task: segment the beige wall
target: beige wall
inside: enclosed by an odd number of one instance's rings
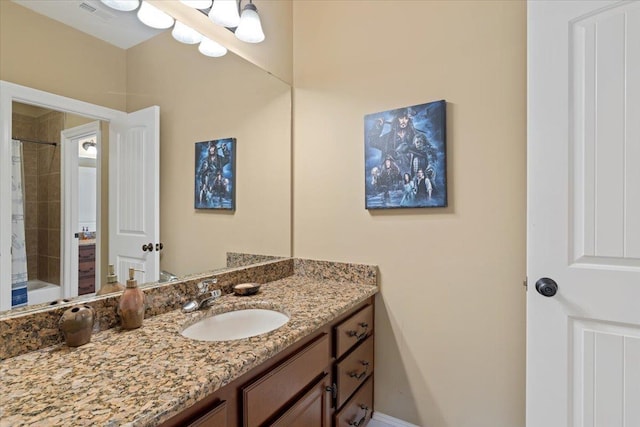
[[[425,427],[515,427],[524,425],[525,340],[525,295],[521,284],[525,274],[525,126],[526,28],[525,3],[517,1],[369,1],[294,1],[294,256],[379,264],[381,289],[376,308],[376,410]],[[366,211],[364,205],[363,115],[441,99],[447,99],[449,208],[441,209]]]
[[[0,62],[0,79],[14,83],[124,111],[126,104],[126,84],[125,51],[100,40],[86,35],[7,0],[0,0],[0,50],[2,58]]]
[[[222,58],[208,58],[198,53],[196,48],[178,44],[167,32],[128,50],[127,54],[128,110],[132,111],[154,104],[161,105],[161,181],[161,239],[164,244],[161,261],[162,268],[177,274],[200,272],[225,265],[227,251],[245,252],[289,256],[291,251],[291,91],[288,85],[234,55],[228,55]],[[194,210],[194,143],[228,137],[237,137],[237,160],[236,211]]]

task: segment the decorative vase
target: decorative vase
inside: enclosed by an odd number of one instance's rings
[[[77,347],[90,342],[95,318],[94,310],[90,307],[85,305],[71,308],[65,311],[61,317],[59,323],[60,330],[62,331],[66,344],[71,347]]]

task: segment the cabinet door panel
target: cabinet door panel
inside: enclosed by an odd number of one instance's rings
[[[293,398],[306,388],[318,375],[322,374],[329,364],[330,346],[330,341],[327,334],[323,334],[321,337],[290,358],[285,362],[242,389],[244,418],[243,425],[247,427],[259,426],[279,411]]]
[[[272,427],[329,427],[329,422],[328,411],[330,410],[329,393],[326,389],[329,385],[329,377],[326,373],[311,390],[310,390],[299,400],[282,416],[272,424]]]
[[[227,404],[223,401],[213,409],[204,415],[187,426],[189,427],[227,427]]]

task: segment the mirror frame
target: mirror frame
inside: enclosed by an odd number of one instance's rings
[[[0,81],[0,200],[10,200],[11,194],[11,161],[12,102],[18,102],[79,115],[92,119],[110,122],[118,119],[123,120],[127,116],[124,112],[78,100],[23,86],[5,81]],[[4,203],[0,205],[0,283],[11,283],[11,204]],[[11,285],[6,290],[0,285],[0,311],[11,310]],[[101,256],[98,246],[96,256]],[[97,175],[97,180],[101,183],[101,176]]]

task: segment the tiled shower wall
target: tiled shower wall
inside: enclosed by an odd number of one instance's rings
[[[45,145],[23,142],[25,200],[25,231],[29,280],[37,279],[59,285],[60,279],[61,188],[60,177],[61,165],[60,146]],[[64,127],[64,114],[60,112],[50,112],[38,117],[32,117],[15,113],[13,115],[12,132],[14,137],[60,143],[60,134]]]

